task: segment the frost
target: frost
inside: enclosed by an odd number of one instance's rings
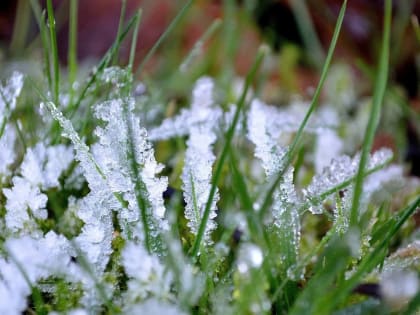
[[[128,282],[128,291],[125,296],[125,303],[130,304],[139,299],[145,299],[150,294],[156,297],[167,297],[170,293],[170,287],[172,278],[171,274],[166,272],[165,268],[156,256],[149,254],[142,245],[138,245],[132,242],[129,242],[124,249],[122,253],[122,265],[123,265],[127,275],[130,279]]]
[[[238,271],[243,274],[248,273],[250,269],[258,268],[262,265],[263,259],[263,254],[261,250],[258,246],[248,243],[250,244],[242,244],[242,245],[239,251],[237,263],[238,267]]]
[[[322,194],[324,199],[325,198],[332,194],[336,193],[335,187],[344,182],[351,180],[357,174],[360,156],[358,153],[354,158],[344,155],[334,159],[331,161],[329,166],[325,167],[321,173],[314,176],[311,182],[303,192],[304,196],[311,205],[310,211],[315,214],[323,213],[322,203],[319,199]],[[370,171],[378,167],[385,165],[392,157],[392,152],[388,149],[380,149],[370,156],[367,165],[367,171]],[[347,196],[352,195],[347,192]]]
[[[12,76],[10,77],[5,86],[0,86],[0,127],[3,123],[4,118],[7,120],[11,112],[15,109],[16,105],[16,100],[20,93],[24,82],[22,73],[17,72],[13,72]]]
[[[95,115],[105,123],[105,127],[96,128],[95,133],[100,140],[94,147],[94,154],[106,177],[110,188],[115,193],[122,193],[129,205],[127,209],[122,209],[119,215],[123,228],[133,223],[139,227],[141,206],[138,202],[138,193],[145,201],[147,207],[146,211],[151,214],[150,219],[154,221],[160,229],[167,229],[167,223],[164,217],[165,209],[163,198],[163,193],[167,187],[167,177],[156,177],[164,167],[157,163],[154,157],[154,151],[148,139],[146,130],[140,126],[140,119],[133,114],[134,100],[131,98],[126,100],[116,99],[95,106]],[[133,167],[139,170],[138,178]],[[136,181],[140,181],[141,185],[136,187]]]
[[[70,250],[68,242],[63,236],[58,235],[53,232],[49,232],[42,239],[37,239],[27,236],[19,238],[10,238],[5,242],[4,247],[10,258],[8,262],[0,257],[0,314],[21,314],[27,305],[27,297],[31,292],[30,285],[35,284],[38,280],[47,278],[52,275],[57,276],[65,276],[71,263]]]
[[[16,137],[16,133],[14,128],[10,124],[6,124],[2,135],[0,130],[0,184],[3,179],[3,176],[7,176],[11,174],[10,173],[9,167],[12,165],[16,158],[15,145]],[[1,127],[1,120],[0,122],[0,129]]]
[[[172,118],[166,118],[160,126],[151,130],[149,137],[151,141],[163,140],[179,136],[184,136],[190,134],[192,127],[202,124],[211,123],[214,127],[222,116],[222,112],[220,108],[212,106],[213,104],[213,89],[214,85],[213,80],[207,77],[203,77],[198,80],[193,91],[191,108],[181,110],[180,114]]]
[[[320,173],[324,168],[328,166],[333,159],[338,158],[342,151],[344,146],[342,140],[338,136],[336,132],[330,129],[326,129],[320,133],[316,139],[316,143],[314,155],[314,161],[315,169],[316,173]]]
[[[7,213],[6,214],[6,227],[12,231],[17,231],[24,228],[27,225],[32,225],[36,230],[36,225],[33,221],[32,216],[39,219],[46,219],[47,217],[46,205],[47,201],[47,196],[41,193],[38,187],[34,186],[24,178],[16,176],[12,178],[13,184],[13,188],[4,188],[3,192],[7,199],[6,206]]]
[[[58,180],[62,172],[68,168],[74,158],[73,149],[62,145],[50,146],[46,148],[43,143],[38,143],[34,148],[28,148],[21,166],[21,175],[28,180],[32,185],[36,186],[40,185],[41,188],[46,190],[50,188],[59,186],[59,182]]]
[[[264,104],[257,100],[253,100],[250,111],[248,115],[248,138],[255,144],[255,156],[261,160],[266,175],[267,183],[282,170],[287,148],[279,144],[279,139],[288,129],[287,124],[288,118],[286,114]],[[290,257],[287,268],[292,264],[296,262],[300,239],[300,220],[298,210],[298,206],[300,201],[296,193],[293,181],[293,167],[289,167],[285,171],[282,179],[274,192],[273,197],[272,213],[274,220],[274,224],[277,228],[281,239],[288,240],[287,245],[284,246],[284,254]],[[284,126],[279,124],[279,121],[284,123]]]
[[[197,235],[200,224],[204,213],[211,188],[212,170],[212,166],[216,158],[212,150],[215,142],[217,138],[214,130],[220,116],[214,117],[208,117],[208,113],[213,113],[210,107],[213,103],[212,90],[213,92],[213,83],[211,79],[207,78],[201,78],[197,82],[193,91],[193,96],[191,108],[191,119],[197,123],[189,126],[189,138],[187,142],[187,149],[185,155],[185,163],[182,174],[184,197],[186,203],[185,212],[185,216],[188,220],[187,224],[193,234]],[[213,219],[216,217],[216,204],[219,198],[217,190],[211,202],[209,218],[205,228],[204,237],[205,242],[210,243],[210,233],[217,227]]]
[[[410,299],[414,297],[418,292],[420,288],[419,279],[418,281],[417,273],[413,271],[403,270],[397,270],[390,272],[386,272],[382,275],[381,280],[381,294],[386,303],[394,310],[400,309],[406,305]]]
[[[130,315],[145,314],[154,314],[177,315],[183,315],[187,314],[180,309],[177,305],[151,298],[142,303],[131,305],[124,308],[124,314]]]

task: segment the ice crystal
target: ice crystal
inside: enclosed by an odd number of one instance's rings
[[[16,100],[20,93],[23,86],[23,82],[24,82],[22,74],[18,72],[13,72],[12,76],[10,77],[5,86],[0,86],[0,127],[3,123],[4,118],[7,120],[10,114],[10,112],[14,110],[16,106]]]
[[[288,118],[283,116],[281,112],[277,112],[275,109],[264,104],[257,100],[253,100],[248,117],[248,138],[255,144],[255,156],[261,160],[268,181],[275,176],[283,169],[283,163],[287,149],[279,144],[278,140],[284,131],[282,126],[277,125],[278,120],[282,121],[286,124]],[[288,167],[278,187],[274,192],[273,199],[272,213],[274,222],[283,238],[289,240],[289,244],[292,251],[294,251],[294,255],[289,255],[296,257],[297,255],[300,238],[300,225],[299,214],[297,211],[300,201],[296,193],[293,181],[293,167]],[[295,263],[295,258],[290,261]]]
[[[248,273],[250,269],[259,268],[263,261],[263,254],[260,248],[254,244],[248,243],[250,244],[242,244],[242,245],[239,251],[237,263],[238,267],[238,271],[243,274]]]
[[[213,103],[212,91],[213,89],[213,82],[208,78],[202,78],[197,82],[193,91],[193,97],[191,109],[191,117],[196,123],[189,126],[189,138],[187,142],[187,149],[185,155],[185,163],[182,174],[184,197],[186,203],[185,216],[188,220],[188,225],[193,234],[197,234],[207,202],[211,188],[212,166],[215,160],[215,156],[212,150],[216,140],[215,127],[220,117],[207,117],[212,111],[210,107]],[[213,219],[216,217],[216,204],[219,198],[217,192],[211,201],[211,205],[209,219],[206,226],[204,239],[208,244],[210,241],[210,233],[217,227]]]
[[[151,141],[163,140],[178,136],[184,136],[190,134],[191,127],[211,122],[215,127],[217,122],[221,118],[222,112],[220,108],[212,106],[213,104],[213,89],[214,85],[213,80],[207,77],[203,77],[198,80],[193,91],[191,108],[181,110],[180,114],[172,118],[166,118],[160,126],[151,130],[149,135]]]
[[[151,298],[142,303],[127,305],[124,309],[124,314],[130,315],[145,314],[155,314],[176,315],[183,315],[187,314],[178,307],[177,305],[173,304],[153,298]]]
[[[140,207],[137,203],[136,193],[140,193],[148,207],[147,212],[151,214],[151,219],[155,221],[161,229],[167,229],[167,223],[164,217],[165,211],[163,199],[163,193],[167,187],[167,177],[157,177],[164,166],[157,163],[154,157],[154,151],[148,140],[146,130],[140,126],[139,118],[133,114],[134,100],[130,98],[126,100],[117,99],[102,103],[96,106],[95,111],[96,116],[105,123],[105,127],[99,127],[94,131],[100,140],[94,148],[94,154],[106,177],[112,192],[122,193],[129,205],[127,209],[123,209],[119,214],[122,226],[125,227],[133,222],[138,225],[139,221]],[[140,180],[143,185],[140,192],[136,192],[135,182]],[[139,173],[137,179],[132,164],[133,162]]]
[[[130,241],[125,247],[122,253],[122,263],[126,273],[129,278],[128,287],[128,291],[125,297],[125,303],[130,304],[139,299],[145,299],[150,294],[156,297],[165,297],[169,295],[172,275],[166,272],[163,264],[159,261],[158,257],[148,253],[143,245],[138,245]]]
[[[3,192],[7,199],[6,206],[7,213],[6,214],[6,227],[12,231],[17,231],[26,227],[32,226],[32,229],[36,229],[36,225],[33,220],[32,216],[39,219],[46,219],[47,217],[46,205],[47,201],[47,196],[40,192],[39,188],[31,184],[27,179],[17,176],[12,178],[13,184],[13,188],[4,188]]]
[[[360,156],[358,153],[354,158],[344,155],[341,156],[332,160],[329,166],[325,167],[321,174],[315,175],[311,182],[303,192],[306,199],[312,206],[308,209],[315,214],[323,213],[322,202],[318,199],[322,196],[324,199],[336,192],[334,188],[341,184],[354,178],[358,170]],[[369,157],[366,171],[372,170],[386,164],[392,156],[392,151],[386,148],[377,151]]]
[[[27,297],[31,292],[31,286],[41,279],[45,279],[51,276],[65,276],[71,263],[70,248],[68,241],[62,236],[57,235],[53,232],[48,232],[43,238],[37,239],[28,236],[24,236],[19,238],[10,238],[5,242],[4,246],[9,257],[8,262],[0,257],[0,314],[21,314],[27,305]]]
[[[42,189],[47,189],[59,186],[59,178],[62,172],[68,168],[74,158],[73,153],[73,149],[62,145],[50,146],[46,148],[43,143],[38,143],[34,148],[28,148],[21,166],[21,175],[28,180],[32,185],[37,186],[39,185]]]
[[[0,133],[0,182],[2,181],[3,177],[7,176],[11,173],[9,168],[15,160],[16,156],[15,148],[16,134],[15,129],[10,124],[6,124],[4,128],[3,134]],[[0,123],[0,129],[1,127],[1,121]]]

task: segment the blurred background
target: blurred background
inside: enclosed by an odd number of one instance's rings
[[[309,99],[319,76],[342,2],[337,0],[230,0],[210,1],[196,0],[152,57],[138,77],[144,79],[165,80],[174,69],[185,63],[185,56],[190,55],[196,59],[193,66],[186,65],[185,82],[193,82],[199,75],[208,74],[228,80],[245,74],[249,68],[261,43],[268,43],[274,52],[265,69],[266,79],[261,95],[269,102],[277,104],[285,103],[293,95],[298,94]],[[378,134],[375,146],[386,145],[398,150],[406,161],[410,163],[410,172],[420,177],[420,128],[419,124],[420,106],[420,31],[417,25],[420,14],[420,1],[413,0],[395,1],[393,7],[392,40],[390,62],[390,84],[389,95],[402,109],[400,125],[405,136],[396,140],[393,130],[387,131],[386,121]],[[352,103],[372,93],[372,86],[382,32],[383,0],[351,0],[348,4],[343,26],[334,57],[336,72],[342,71],[341,78],[348,78],[345,88],[353,89]],[[77,57],[81,64],[92,65],[105,54],[116,38],[121,12],[122,0],[90,0],[78,2],[77,40]],[[0,5],[0,65],[21,60],[42,58],[41,40],[30,0],[1,0]],[[140,63],[187,1],[171,0],[127,0],[124,21],[128,20],[138,8],[142,8],[142,17],[137,46],[136,65]],[[59,55],[63,67],[68,63],[69,6],[71,0],[54,0],[53,4],[56,17]],[[118,63],[122,65],[127,63],[130,41],[125,40],[120,51]],[[174,95],[182,94],[174,82]],[[41,9],[46,7],[45,1],[40,1]]]

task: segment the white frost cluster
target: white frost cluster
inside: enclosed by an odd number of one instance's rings
[[[221,111],[214,111],[212,108],[213,102],[213,81],[209,78],[204,77],[198,80],[193,91],[192,103],[190,113],[192,120],[195,122],[189,126],[188,130],[189,138],[187,142],[187,147],[185,155],[185,162],[182,175],[184,198],[186,202],[185,212],[185,216],[188,220],[187,224],[193,234],[197,234],[206,206],[211,188],[212,168],[215,158],[213,151],[213,146],[217,138],[215,130],[221,116]],[[216,204],[219,198],[217,190],[211,202],[211,205],[209,217],[204,234],[204,238],[205,242],[210,243],[210,234],[216,227],[214,220],[216,216]]]
[[[129,279],[127,292],[124,297],[126,305],[129,305],[136,301],[145,299],[150,295],[163,299],[167,298],[170,294],[172,278],[171,273],[166,270],[164,265],[160,262],[158,257],[147,252],[143,245],[139,245],[129,241],[126,245],[122,253],[122,264]]]
[[[105,127],[97,127],[95,133],[99,139],[98,143],[93,147],[94,156],[103,171],[109,186],[113,193],[121,193],[128,204],[128,208],[119,211],[120,224],[124,228],[134,224],[134,229],[140,229],[140,206],[137,202],[136,193],[141,193],[147,204],[147,211],[159,229],[166,229],[165,208],[163,198],[163,192],[167,189],[168,181],[166,177],[156,177],[164,167],[155,160],[153,147],[149,143],[146,130],[140,126],[140,119],[133,114],[134,106],[134,99],[116,99],[99,104],[95,108],[95,115],[105,123]],[[140,192],[136,192],[135,182],[139,180],[144,184]],[[138,175],[133,171],[133,162],[138,170]]]
[[[20,93],[23,86],[24,80],[23,75],[18,72],[13,72],[12,76],[10,77],[5,86],[0,86],[0,125],[3,124],[3,120],[6,119],[7,121],[10,112],[14,110],[16,106],[16,100]]]

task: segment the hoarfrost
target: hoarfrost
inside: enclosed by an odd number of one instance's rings
[[[211,188],[212,170],[212,166],[216,158],[212,150],[216,139],[215,128],[221,117],[221,112],[216,112],[211,109],[213,102],[213,81],[208,78],[201,78],[197,82],[193,91],[193,95],[190,115],[195,124],[190,125],[188,130],[189,136],[187,143],[187,149],[185,155],[185,163],[182,174],[184,197],[186,203],[185,212],[185,216],[188,220],[187,224],[193,234],[197,234],[204,213]],[[210,232],[216,228],[216,224],[213,219],[216,217],[216,204],[219,198],[217,190],[215,195],[211,201],[209,220],[206,225],[204,236],[205,242],[210,243]],[[212,113],[214,116],[207,116]]]
[[[3,176],[7,176],[11,174],[10,173],[9,167],[12,165],[16,158],[15,146],[16,136],[16,132],[14,128],[10,124],[6,124],[3,133],[0,137],[0,182],[3,180]],[[1,120],[0,122],[0,128],[1,126]]]

